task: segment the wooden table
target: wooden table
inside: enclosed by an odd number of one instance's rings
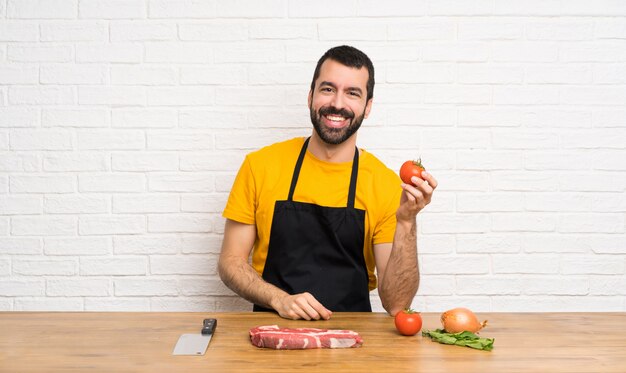
[[[490,352],[439,344],[419,335],[411,337],[400,336],[395,330],[393,319],[384,313],[335,313],[331,320],[312,322],[285,320],[271,313],[96,313],[4,312],[0,315],[0,372],[269,372],[302,370],[316,372],[473,372],[626,372],[626,313],[479,313],[480,319],[489,319],[489,326],[480,333],[483,337],[495,338],[494,349]],[[287,327],[308,327],[351,329],[360,333],[364,340],[363,347],[353,349],[280,351],[256,348],[249,343],[248,330],[255,326],[274,324]],[[214,317],[218,319],[217,329],[205,356],[172,356],[172,350],[180,334],[199,332],[203,318]],[[438,314],[424,313],[424,329],[439,328]]]

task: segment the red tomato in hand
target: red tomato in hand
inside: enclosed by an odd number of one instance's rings
[[[395,317],[395,325],[397,329],[402,335],[411,336],[417,334],[421,330],[422,326],[422,319],[419,313],[410,309],[406,309],[397,313]]]
[[[409,160],[403,163],[400,169],[400,176],[403,182],[407,184],[413,185],[411,178],[412,176],[416,176],[422,180],[421,172],[425,170],[421,162],[421,158],[416,161]]]

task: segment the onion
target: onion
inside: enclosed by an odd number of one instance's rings
[[[473,312],[466,308],[455,308],[444,312],[441,316],[441,322],[446,332],[451,333],[457,333],[465,331],[476,333],[487,325],[487,319],[481,323]]]

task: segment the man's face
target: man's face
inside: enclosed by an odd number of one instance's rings
[[[371,107],[372,100],[366,101],[367,93],[366,89],[368,77],[368,70],[364,67],[358,69],[349,67],[331,59],[327,59],[321,66],[319,76],[316,81],[314,90],[309,93],[309,104],[311,121],[318,136],[325,142],[329,144],[341,144],[353,135],[359,128],[364,118],[368,117]]]

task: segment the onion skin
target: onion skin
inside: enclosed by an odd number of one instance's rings
[[[473,312],[466,308],[455,308],[444,312],[441,316],[441,322],[446,332],[451,333],[457,333],[465,331],[476,333],[487,325],[487,319],[481,323]]]

